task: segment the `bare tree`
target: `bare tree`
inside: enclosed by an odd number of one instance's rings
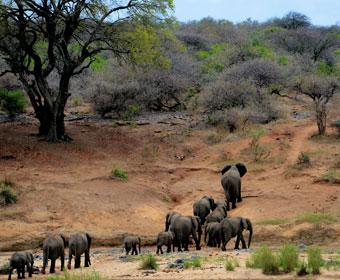
[[[125,0],[119,1],[109,0],[105,1],[89,0],[5,0],[0,2],[0,54],[9,67],[1,75],[8,73],[13,73],[19,77],[28,95],[36,115],[40,122],[39,134],[48,136],[48,140],[52,142],[72,140],[65,131],[64,118],[64,109],[70,95],[69,88],[71,78],[88,68],[96,59],[99,53],[106,50],[113,52],[115,56],[127,56],[136,62],[141,62],[138,55],[157,49],[157,44],[151,44],[152,47],[144,48],[143,43],[143,34],[151,32],[146,26],[163,22],[163,19],[170,19],[169,13],[173,8],[173,0]],[[50,86],[48,78],[55,71],[58,75],[58,86],[55,90]],[[148,63],[159,56],[157,50],[153,55],[148,56]]]
[[[313,100],[314,107],[316,120],[318,128],[318,132],[320,135],[325,133],[326,129],[327,121],[327,105],[329,101],[339,89],[339,83],[336,78],[328,77],[321,77],[313,75],[308,77],[302,77],[294,80],[292,84],[292,89],[298,93],[305,95],[309,97]]]
[[[292,11],[288,13],[288,14],[278,21],[278,25],[286,29],[292,29],[297,30],[295,29],[309,27],[311,26],[310,20],[306,15],[296,12]]]

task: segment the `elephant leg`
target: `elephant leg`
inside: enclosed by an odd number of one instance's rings
[[[71,250],[69,250],[69,254],[67,268],[70,269],[71,269],[72,254]]]
[[[241,235],[238,235],[235,243],[235,248],[233,249],[238,250],[239,250],[240,236]]]
[[[246,243],[244,239],[243,234],[241,234],[242,250],[243,249],[247,249]]]
[[[22,279],[21,267],[18,267],[17,270],[17,279]]]
[[[171,251],[171,245],[170,243],[167,247],[167,253],[170,253]]]
[[[160,253],[159,252],[159,246],[157,246],[156,254]]]
[[[65,260],[64,252],[63,251],[60,257],[61,259],[61,271],[63,271],[64,270]]]
[[[135,255],[138,255],[137,247],[136,246],[134,247]]]
[[[53,260],[51,259],[50,273],[55,273],[55,264],[56,260],[54,258]]]
[[[181,243],[181,241],[179,241],[177,242],[178,252],[182,252]]]
[[[163,254],[162,245],[160,248],[161,254]]]
[[[25,279],[25,263],[21,268],[22,275],[22,279]]]
[[[125,247],[126,253],[126,255],[128,255],[131,249],[130,247]]]
[[[184,241],[183,248],[184,246],[184,251],[189,251],[188,247],[189,243],[189,236],[185,238]]]
[[[13,274],[13,269],[14,268],[10,267],[9,272],[8,280],[11,280],[12,272]]]
[[[81,256],[79,255],[77,256],[75,256],[75,269],[80,268]]]
[[[86,250],[85,253],[85,267],[89,267],[90,263],[91,263],[90,260],[89,250]]]
[[[32,267],[28,262],[27,264],[27,268],[29,276],[30,277],[32,277]]]

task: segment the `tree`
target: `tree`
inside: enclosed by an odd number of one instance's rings
[[[292,84],[292,89],[298,93],[305,95],[312,99],[313,101],[315,113],[318,129],[318,134],[324,134],[326,130],[327,114],[327,105],[329,101],[339,90],[339,83],[337,79],[332,77],[321,77],[313,75],[311,76],[301,77],[296,79]]]
[[[61,140],[68,141],[72,139],[65,132],[64,117],[64,109],[70,95],[69,87],[72,77],[81,73],[91,65],[98,57],[102,51],[111,51],[116,57],[124,57],[135,63],[147,66],[153,63],[164,64],[168,60],[161,60],[160,47],[154,27],[166,23],[172,23],[173,0],[123,0],[119,1],[111,0],[104,1],[92,0],[2,0],[0,4],[0,54],[9,67],[0,74],[14,73],[22,83],[40,123],[39,134],[48,136],[48,141],[55,142]],[[56,75],[58,80],[58,87],[52,88],[50,79],[51,75]],[[165,36],[169,35],[160,28],[160,34]]]
[[[299,28],[303,28],[311,26],[310,20],[307,16],[300,13],[291,11],[278,22],[280,27],[287,29],[293,29],[295,30]]]

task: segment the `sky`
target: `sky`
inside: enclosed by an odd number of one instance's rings
[[[336,24],[340,24],[340,0],[173,0],[176,8],[175,15],[180,22],[186,22],[190,20],[199,20],[205,17],[211,17],[215,19],[225,19],[237,23],[241,22],[249,18],[262,22],[274,17],[282,17],[291,11],[299,12],[309,17],[313,25],[328,26]]]

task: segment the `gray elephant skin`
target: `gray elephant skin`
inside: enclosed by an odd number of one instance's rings
[[[141,241],[140,237],[136,236],[129,236],[124,239],[124,246],[126,251],[126,255],[128,255],[131,249],[132,249],[131,255],[136,254],[134,255],[138,255],[137,249],[137,245],[139,249],[139,255],[141,252]]]
[[[60,256],[61,262],[61,271],[63,271],[64,267],[64,250],[66,246],[66,241],[65,237],[61,234],[54,234],[45,239],[45,240],[43,244],[43,266],[41,271],[43,275],[44,273],[45,275],[45,269],[49,259],[51,260],[50,273],[55,273],[55,262]]]
[[[235,243],[235,249],[239,249],[239,243],[241,239],[242,245],[242,249],[246,249],[247,248],[246,243],[243,237],[243,230],[248,230],[249,232],[248,248],[250,247],[253,231],[252,223],[251,222],[248,218],[237,217],[235,218],[225,218],[221,223],[221,232],[222,246],[222,250],[225,251],[226,250],[226,246],[230,239],[237,236],[237,239]]]
[[[225,166],[222,170],[222,176],[221,183],[224,190],[225,195],[228,201],[227,210],[229,211],[230,209],[229,204],[231,201],[232,205],[232,209],[236,208],[236,199],[238,203],[239,202],[242,202],[241,193],[241,177],[242,177],[246,174],[247,170],[244,164],[240,163],[238,163],[234,165],[229,165]]]
[[[227,206],[228,204],[226,199],[222,199],[218,201],[217,202],[216,204],[217,206],[212,213],[209,214],[206,218],[206,225],[213,222],[220,222],[225,218],[227,217]]]
[[[205,196],[203,196],[200,200],[196,201],[193,205],[193,212],[194,216],[196,216],[200,217],[202,225],[204,225],[206,217],[209,215],[210,211],[213,211],[216,207],[216,205],[213,198],[210,196],[211,197]]]
[[[171,251],[171,245],[173,245],[173,252],[174,250],[174,238],[175,236],[173,232],[169,231],[167,232],[160,232],[157,237],[157,248],[156,253],[157,255],[160,251],[162,255],[163,253],[162,247],[163,245],[167,246],[167,253],[170,253]]]
[[[169,229],[171,225],[178,217],[182,216],[181,214],[175,211],[170,211],[172,212],[168,212],[166,215],[165,230],[166,232],[170,230]]]
[[[200,218],[197,216],[181,216],[177,218],[176,218],[174,222],[171,224],[171,228],[170,229],[175,235],[175,245],[178,249],[178,253],[182,251],[181,246],[183,246],[185,251],[189,251],[188,247],[189,243],[189,238],[191,234],[196,244],[196,250],[200,250],[200,243],[202,231]],[[196,233],[196,232],[198,233],[198,238]]]
[[[207,224],[207,225],[205,229],[205,243],[208,236],[208,241],[207,246],[214,247],[218,246],[218,248],[220,247],[221,239],[221,223],[219,222],[214,222]]]
[[[74,267],[75,269],[80,268],[81,256],[84,252],[85,256],[85,262],[84,266],[88,268],[90,264],[91,265],[90,257],[91,237],[89,233],[85,232],[78,232],[70,237],[69,242],[69,253],[68,266],[67,264],[68,269],[71,269],[71,264],[72,256],[75,256],[75,263]]]
[[[14,269],[17,269],[18,279],[22,279],[25,278],[25,267],[26,265],[29,275],[29,277],[32,277],[34,260],[33,261],[33,256],[31,253],[25,252],[15,252],[11,257],[10,261],[9,272],[8,280],[11,280],[11,276]]]

